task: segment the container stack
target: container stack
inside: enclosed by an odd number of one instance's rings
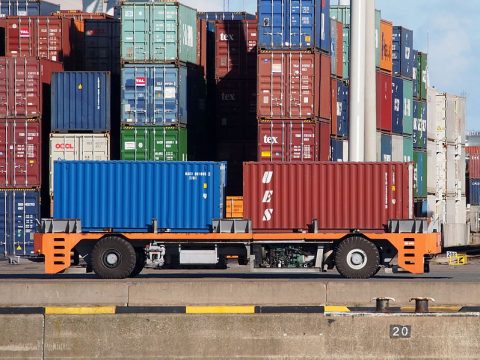
[[[468,146],[464,149],[466,149],[467,161],[467,165],[468,183],[466,187],[468,197],[467,201],[471,206],[480,207],[480,146]]]
[[[330,10],[331,22],[331,83],[332,101],[330,153],[330,159],[333,161],[348,161],[348,144],[349,122],[349,82],[348,84],[349,58],[350,8],[346,6],[333,6]]]
[[[466,102],[465,98],[445,93],[438,92],[432,88],[428,88],[428,113],[427,142],[428,164],[429,169],[427,173],[428,207],[429,215],[432,219],[433,228],[440,231],[443,225],[444,233],[444,247],[451,247],[469,245],[469,231],[466,224],[467,220],[466,205],[466,178],[465,141],[465,108]]]
[[[303,2],[302,7],[295,6],[293,1],[259,0],[258,5],[259,22],[258,31],[258,73],[257,84],[258,160],[263,162],[280,161],[288,162],[295,161],[306,161],[329,160],[329,155],[331,124],[331,58],[329,53],[331,48],[330,29],[329,1],[316,0]]]
[[[197,24],[196,11],[177,2],[125,1],[121,6],[121,102],[120,159],[128,160],[185,161],[189,150],[195,158],[196,147],[188,149],[187,138],[187,129],[193,127],[196,121],[201,121],[202,113],[199,102],[203,100],[201,74],[197,65]]]
[[[198,61],[206,70],[205,76],[207,83],[207,93],[210,99],[208,108],[209,116],[213,121],[212,131],[215,135],[214,140],[216,145],[215,156],[216,161],[228,161],[228,173],[227,194],[233,195],[242,193],[243,161],[254,161],[256,157],[256,139],[257,135],[256,112],[257,42],[257,16],[246,13],[236,13],[228,12],[212,13],[198,13],[200,29],[198,33],[206,33],[205,37],[199,36],[201,53],[209,54],[208,62]]]

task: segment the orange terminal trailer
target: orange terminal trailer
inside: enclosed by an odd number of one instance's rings
[[[228,219],[214,220],[211,233],[175,233],[154,231],[150,233],[81,232],[81,221],[73,219],[61,220],[43,219],[41,232],[35,234],[34,241],[35,253],[45,256],[45,272],[49,274],[61,273],[72,265],[72,251],[78,252],[87,262],[87,271],[93,271],[101,278],[116,279],[137,276],[145,266],[147,256],[154,254],[154,260],[159,267],[175,264],[180,265],[222,264],[227,258],[235,257],[243,265],[249,264],[252,271],[262,270],[322,271],[336,267],[340,274],[349,278],[368,278],[375,275],[382,267],[391,267],[395,258],[399,268],[414,274],[420,274],[429,271],[429,260],[432,256],[441,252],[441,233],[426,233],[427,224],[426,220],[390,220],[388,226],[388,230],[383,233],[371,233],[354,231],[340,233],[318,232],[315,219],[307,232],[261,233],[251,232],[251,220]],[[152,228],[156,229],[154,220]]]

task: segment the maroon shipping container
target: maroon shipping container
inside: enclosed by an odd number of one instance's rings
[[[285,161],[289,162],[294,161],[317,161],[319,150],[319,126],[318,122],[307,122],[301,121],[273,120],[269,122],[262,122],[258,124],[258,161]]]
[[[207,23],[205,20],[197,19],[197,63],[200,66],[203,77],[206,78],[207,76]]]
[[[319,124],[319,153],[318,160],[321,161],[330,161],[330,132],[331,126],[330,122],[324,121],[320,121]]]
[[[413,163],[341,163],[327,162],[305,163],[275,163],[245,163],[243,192],[244,200],[244,217],[253,221],[253,229],[275,231],[299,229],[307,229],[314,219],[318,219],[318,228],[324,231],[351,231],[352,229],[376,231],[382,231],[389,219],[411,219],[413,215]]]
[[[392,75],[382,72],[377,71],[376,78],[377,106],[377,129],[385,131],[392,131]]]
[[[469,156],[468,164],[468,168],[469,174],[470,179],[479,179],[480,177],[480,154],[473,154]]]
[[[63,67],[61,63],[47,60],[42,60],[32,57],[22,57],[16,58],[0,57],[0,118],[13,117],[37,117],[42,115],[43,107],[43,92],[50,90],[43,85],[50,84],[52,73],[63,71]],[[45,95],[49,96],[49,93]]]
[[[220,79],[226,77],[233,79],[244,79],[248,78],[255,79],[256,75],[257,39],[257,20],[217,20],[215,24],[215,78]]]
[[[78,42],[79,35],[72,18],[53,16],[21,16],[19,17],[8,17],[4,20],[6,35],[5,43],[6,49],[6,56],[13,57],[35,57],[63,62],[67,70],[74,70],[78,60],[72,50],[72,43]]]
[[[11,119],[7,120],[0,120],[0,188],[29,188],[41,186],[41,129],[40,122],[27,119]]]
[[[331,21],[335,23],[336,29],[336,34],[337,36],[335,44],[336,50],[335,48],[336,60],[336,74],[335,74],[338,78],[342,78],[343,76],[343,23],[332,19]]]
[[[278,50],[270,52],[263,52],[258,55],[257,116],[264,119],[309,119],[322,118],[331,119],[330,62],[330,56],[316,52],[294,51],[283,52]]]

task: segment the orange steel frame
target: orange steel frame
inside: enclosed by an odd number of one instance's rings
[[[319,242],[338,242],[350,234],[343,233],[257,233],[235,234],[212,233],[103,233],[36,233],[34,240],[35,253],[45,255],[45,273],[50,274],[55,274],[66,270],[71,264],[71,252],[80,241],[97,241],[106,236],[120,236],[132,242],[139,241],[155,241],[169,243],[238,243],[253,244],[266,241],[277,242],[285,244],[290,241]],[[362,233],[361,235],[373,241],[387,240],[398,252],[398,266],[411,273],[416,274],[424,273],[424,256],[437,254],[441,252],[441,239],[439,233],[419,234],[397,233]]]

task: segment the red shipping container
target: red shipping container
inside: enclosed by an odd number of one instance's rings
[[[206,78],[207,76],[207,23],[205,20],[197,19],[197,64],[199,64],[203,77]]]
[[[468,166],[469,178],[472,179],[480,179],[480,154],[476,152],[476,154],[469,155]]]
[[[339,79],[343,77],[343,23],[339,21],[332,20],[335,24],[336,28],[336,36],[337,34],[336,43],[336,53],[335,51],[336,57],[336,75]]]
[[[337,80],[333,78],[331,80],[331,99],[332,103],[331,107],[332,111],[331,120],[331,134],[333,135],[337,135]]]
[[[330,122],[323,121],[319,121],[319,153],[318,160],[321,161],[330,161],[330,132],[331,126]]]
[[[27,119],[10,119],[0,121],[0,188],[29,188],[41,186],[41,129],[40,122]]]
[[[306,230],[313,219],[318,219],[318,228],[324,231],[349,231],[356,229],[363,231],[383,231],[389,219],[413,219],[413,163],[345,163],[327,162],[305,163],[288,163],[274,162],[272,163],[245,163],[243,192],[244,200],[244,215],[246,219],[252,219],[254,230],[277,231],[286,231],[296,229]]]
[[[257,20],[217,20],[215,24],[215,78],[220,79],[226,77],[233,79],[244,79],[249,78],[256,79],[257,35]]]
[[[8,17],[4,20],[6,35],[6,56],[13,57],[35,57],[63,62],[66,70],[76,70],[79,54],[72,53],[72,44],[78,41],[78,32],[71,18],[55,16],[22,16],[18,17]]]
[[[392,131],[392,75],[382,72],[377,71],[376,76],[376,90],[377,102],[376,107],[377,111],[377,129],[385,131]]]
[[[330,56],[316,52],[290,51],[286,52],[278,51],[263,52],[258,55],[257,116],[264,119],[300,119],[331,118],[330,63]]]
[[[258,124],[258,161],[318,161],[319,136],[319,126],[318,122],[289,121],[278,120],[274,120],[269,122],[263,122]]]
[[[43,100],[44,90],[49,92],[49,89],[44,87],[45,84],[50,84],[52,72],[64,71],[61,63],[47,60],[42,60],[32,57],[22,57],[16,58],[0,57],[0,118],[13,117],[37,117],[42,115],[43,109]],[[49,96],[49,93],[45,95]]]
[[[480,146],[466,146],[465,149],[467,155],[471,155],[480,154]]]

